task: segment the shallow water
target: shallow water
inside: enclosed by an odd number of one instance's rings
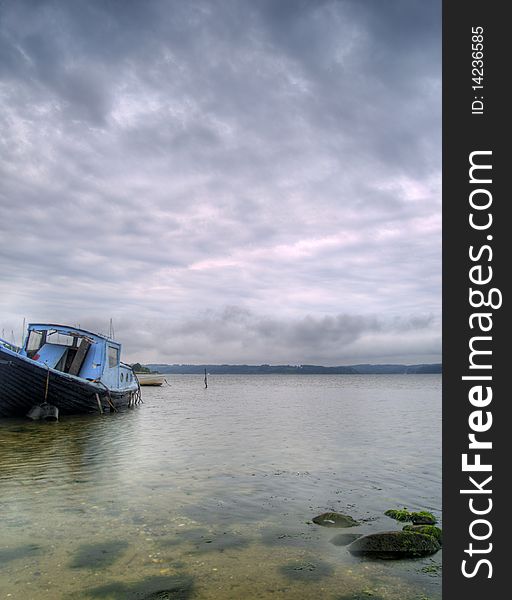
[[[375,561],[353,557],[335,538],[341,533],[366,533],[402,527],[382,514],[386,508],[428,509],[441,518],[441,377],[436,375],[348,376],[339,375],[211,376],[205,391],[202,376],[168,376],[170,387],[143,388],[144,405],[133,410],[111,415],[65,418],[53,425],[6,419],[0,422],[0,598],[49,600],[62,599],[113,599],[262,598],[357,600],[438,600],[441,596],[440,553],[428,558],[402,561]],[[362,523],[348,530],[323,527],[310,523],[313,517],[328,510],[344,511]]]

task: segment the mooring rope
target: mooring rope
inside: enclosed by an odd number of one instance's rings
[[[47,374],[45,387],[45,391],[44,402],[46,403],[47,401],[49,385],[50,369],[50,368],[47,364]]]
[[[137,383],[137,392],[135,393],[135,397],[136,399],[135,404],[142,404],[143,402],[142,398],[140,381],[139,380],[136,373],[132,371],[134,376]]]

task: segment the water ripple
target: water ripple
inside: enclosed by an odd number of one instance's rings
[[[344,550],[331,545],[325,531],[307,524],[314,515],[329,509],[342,510],[363,521],[362,532],[396,526],[382,512],[394,506],[431,510],[441,517],[441,423],[440,376],[270,376],[210,376],[208,390],[203,389],[201,376],[175,376],[170,387],[144,389],[144,404],[138,409],[113,415],[69,417],[54,425],[8,420],[0,422],[0,509],[2,513],[0,582],[23,598],[66,598],[74,589],[76,598],[87,598],[98,583],[93,566],[100,564],[110,590],[138,590],[156,576],[190,576],[199,597],[234,597],[209,595],[212,572],[228,591],[235,581],[239,591],[251,580],[261,599],[271,595],[268,589],[287,589],[289,597],[300,598],[305,588],[314,596],[322,589],[326,598],[355,591],[371,580],[382,598],[406,598],[410,591],[427,590],[430,598],[440,594],[438,583],[409,567],[363,566]],[[307,560],[308,565],[318,562],[315,578],[294,562]],[[256,577],[261,563],[268,565],[268,575]]]

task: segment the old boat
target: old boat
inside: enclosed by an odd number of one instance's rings
[[[108,337],[70,326],[50,324],[30,324],[22,347],[18,348],[6,341],[0,339],[0,417],[18,417],[26,415],[39,405],[50,406],[60,415],[115,411],[120,408],[133,406],[141,401],[138,381],[131,367],[121,362],[121,344]]]
[[[150,373],[134,372],[141,386],[162,386],[165,380],[165,375],[158,373]]]

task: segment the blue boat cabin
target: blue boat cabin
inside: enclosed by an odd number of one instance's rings
[[[20,354],[52,369],[93,382],[99,382],[111,389],[133,388],[134,383],[134,376],[131,367],[120,363],[121,345],[107,337],[76,328],[59,325],[47,324],[29,324],[28,333]]]

